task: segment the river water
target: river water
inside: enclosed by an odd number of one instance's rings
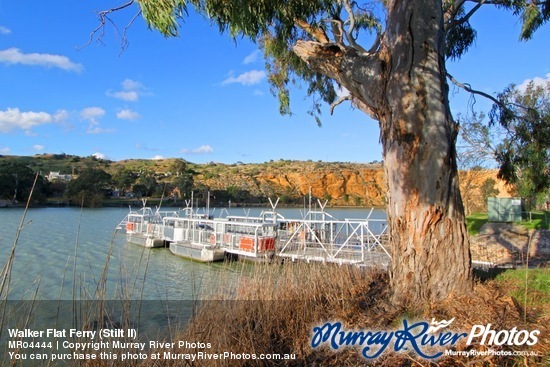
[[[240,272],[240,267],[215,264],[201,264],[174,256],[166,249],[146,249],[137,245],[126,243],[123,231],[115,234],[114,229],[128,212],[127,208],[80,209],[76,208],[41,208],[28,210],[15,251],[8,299],[70,300],[77,299],[93,299],[99,284],[105,284],[104,298],[110,299],[189,300],[199,298],[203,285],[218,277],[231,277],[231,271]],[[7,262],[24,209],[2,209],[0,213],[0,266]],[[371,209],[350,209],[327,210],[338,219],[351,218],[366,218]],[[258,215],[262,209],[230,208],[229,215]],[[301,218],[304,210],[283,208],[277,212],[288,218]],[[384,218],[384,211],[374,210],[370,218]],[[223,212],[219,209],[211,209],[210,213],[217,217]]]
[[[76,208],[38,208],[28,210],[15,249],[11,271],[1,293],[0,306],[0,362],[5,359],[9,328],[15,327],[42,330],[54,327],[60,329],[78,328],[84,330],[114,326],[111,322],[137,329],[142,340],[167,340],[177,334],[177,329],[183,327],[194,313],[198,300],[217,299],[215,292],[209,292],[209,288],[225,291],[256,266],[242,263],[203,264],[176,257],[167,249],[147,249],[137,245],[126,243],[124,231],[115,232],[116,225],[129,213],[127,208],[80,209]],[[0,266],[5,270],[24,211],[20,209],[1,209],[0,214]],[[371,210],[363,209],[338,209],[328,211],[338,219],[366,218]],[[258,216],[261,209],[231,209],[225,214]],[[288,218],[301,218],[304,211],[297,209],[282,209],[277,212]],[[385,218],[384,211],[374,210],[371,219]],[[222,211],[218,209],[210,211],[216,218]]]

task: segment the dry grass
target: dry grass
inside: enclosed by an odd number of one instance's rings
[[[536,351],[542,356],[548,356],[550,352],[548,345],[549,305],[527,311],[528,318],[524,320],[524,309],[508,295],[508,287],[501,282],[493,281],[476,284],[475,293],[420,312],[415,310],[426,308],[419,305],[405,309],[396,308],[389,301],[388,280],[386,275],[352,267],[316,264],[287,263],[283,266],[273,265],[261,265],[245,271],[238,284],[218,284],[212,286],[208,301],[202,302],[193,320],[185,331],[178,339],[191,342],[207,342],[211,344],[211,348],[178,349],[174,353],[195,353],[199,351],[211,353],[266,353],[295,354],[297,359],[284,361],[270,360],[219,360],[187,362],[183,365],[203,366],[360,366],[369,364],[379,366],[423,366],[430,365],[453,366],[527,366],[544,364],[543,357],[517,358],[492,356],[478,359],[474,357],[443,357],[435,362],[424,360],[412,354],[387,352],[373,362],[363,359],[357,350],[347,348],[337,352],[324,348],[313,349],[309,347],[312,327],[328,321],[340,320],[347,329],[366,330],[387,330],[401,324],[402,319],[426,321],[456,318],[453,329],[468,331],[476,324],[492,324],[494,329],[540,329],[539,344],[533,347],[492,347],[497,350],[507,349]],[[183,361],[155,361],[154,366],[181,366]],[[466,348],[463,342],[455,348],[460,351]],[[483,350],[485,346],[473,346],[477,350]],[[146,365],[151,365],[154,361],[147,361]]]

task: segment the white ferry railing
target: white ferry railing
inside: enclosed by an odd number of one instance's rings
[[[198,213],[189,206],[181,210],[183,215],[173,212],[161,212],[147,207],[128,213],[126,220],[132,223],[134,232],[138,232],[170,242],[188,243],[206,248],[219,248],[230,252],[253,257],[270,252],[283,257],[301,258],[305,260],[358,263],[372,260],[376,252],[382,253],[391,259],[390,254],[383,245],[383,237],[387,235],[387,224],[385,219],[370,219],[372,209],[366,219],[349,219],[339,220],[325,211],[308,211],[302,219],[290,220],[273,211],[265,211],[257,217],[248,216],[228,216],[224,218],[209,219],[207,215]],[[266,237],[272,238],[277,237],[277,243],[274,249],[266,251]],[[246,244],[241,243],[244,237]]]
[[[262,238],[273,237],[273,250],[270,251],[274,253],[274,247],[276,228],[276,224],[224,220],[216,219],[210,220],[206,219],[185,217],[179,218],[174,218],[168,217],[164,219],[163,234],[165,240],[172,242],[184,244],[187,243],[196,246],[202,246],[205,248],[216,248],[223,249],[229,252],[254,257],[267,252],[262,246],[265,242]],[[251,248],[243,249],[241,241],[243,237]]]
[[[279,237],[280,247],[277,251],[277,255],[284,257],[301,258],[305,260],[317,260],[335,262],[363,262],[372,258],[372,252],[378,249],[390,258],[390,254],[383,245],[381,239],[387,229],[386,221],[381,219],[348,219],[342,220],[332,219],[328,220],[319,219],[320,213],[316,213],[316,219],[305,219],[285,222],[284,229],[279,230]],[[374,225],[378,225],[379,229],[376,233],[370,228]]]

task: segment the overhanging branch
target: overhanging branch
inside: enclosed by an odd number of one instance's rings
[[[491,95],[484,92],[473,89],[468,83],[462,83],[455,79],[452,75],[447,72],[446,75],[452,83],[470,93],[479,95],[484,97],[503,107],[505,107],[498,99]]]
[[[330,114],[332,115],[336,107],[345,101],[352,100],[352,99],[351,95],[347,95],[341,97],[330,105]]]
[[[471,17],[483,4],[487,3],[487,1],[485,0],[479,0],[479,1],[467,14],[460,18],[455,20],[450,21],[449,23],[445,25],[445,30],[447,30],[460,24],[468,21]],[[453,20],[455,15],[456,17],[456,12],[459,9],[455,9],[455,13],[452,17]]]
[[[116,30],[116,25],[111,21],[108,15],[117,11],[122,10],[132,5],[136,0],[129,0],[129,1],[119,6],[115,7],[102,11],[97,14],[99,21],[98,25],[90,34],[88,42],[79,48],[79,50],[91,44],[95,36],[99,31],[103,31],[98,38],[100,42],[104,32],[106,20],[114,24]],[[123,43],[125,43],[126,39],[125,35],[126,31],[141,13],[140,10],[132,19],[128,25],[124,28],[123,37]]]
[[[349,91],[350,95],[347,99],[351,100],[353,104],[373,118],[377,119],[377,112],[383,104],[384,92],[384,84],[382,80],[382,64],[378,53],[372,54],[365,54],[360,52],[352,47],[347,47],[334,43],[323,44],[316,42],[299,40],[293,47],[294,53],[307,64],[309,68],[330,78]],[[344,101],[336,101],[337,105]]]
[[[348,0],[343,0],[344,6],[348,14],[349,27],[345,33],[346,38],[350,45],[360,52],[364,53],[368,52],[364,48],[357,43],[354,38],[353,33],[355,30],[355,16],[353,12],[352,5]]]
[[[523,118],[512,110],[509,106],[513,106],[524,110],[528,110],[531,108],[515,103],[506,103],[491,95],[481,91],[473,89],[470,84],[466,83],[462,83],[456,80],[452,75],[447,72],[446,75],[452,83],[470,93],[481,96],[490,100],[503,111],[504,111],[511,116],[518,119],[522,119]]]
[[[327,35],[326,34],[322,28],[313,26],[307,22],[301,19],[297,19],[294,21],[296,25],[297,26],[306,32],[318,42],[323,43],[328,43],[330,42]]]

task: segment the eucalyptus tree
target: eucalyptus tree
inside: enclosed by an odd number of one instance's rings
[[[514,194],[533,200],[538,200],[540,204],[546,204],[550,190],[550,81],[539,83],[531,82],[521,88],[513,84],[497,95],[496,100],[500,103],[495,103],[487,120],[485,114],[474,113],[467,118],[459,117],[462,145],[458,147],[461,152],[461,163],[465,166],[475,164],[483,165],[488,162],[499,168],[499,177],[507,182],[514,190]]]
[[[69,197],[75,205],[80,205],[86,207],[97,207],[102,205],[102,200],[106,195],[112,184],[112,176],[103,170],[98,168],[85,168],[78,176],[78,177],[70,181],[67,188]]]
[[[387,213],[392,254],[391,281],[395,301],[438,301],[470,290],[472,285],[469,245],[457,176],[455,143],[458,129],[449,109],[446,58],[459,58],[473,43],[476,33],[468,21],[483,6],[493,5],[513,11],[523,21],[522,38],[527,38],[549,18],[549,1],[497,0],[417,0],[413,1],[295,0],[136,0],[136,17],[142,15],[148,25],[168,37],[178,35],[179,23],[188,13],[188,6],[207,16],[221,30],[235,37],[245,36],[257,42],[263,49],[274,94],[278,95],[281,113],[290,113],[289,89],[292,82],[303,81],[308,85],[307,92],[315,98],[312,112],[317,118],[323,101],[332,107],[347,101],[379,122],[387,186]],[[113,11],[132,7],[134,0],[99,13],[99,30],[108,22]],[[338,97],[338,87],[349,92],[345,97]]]
[[[172,171],[173,177],[171,181],[172,185],[176,187],[179,191],[182,197],[186,197],[190,194],[193,189],[194,182],[193,171],[188,167],[187,162],[181,159],[177,159],[171,164],[170,169]]]
[[[499,176],[514,186],[520,196],[534,199],[538,197],[546,204],[550,190],[550,81],[536,84],[532,81],[524,88],[520,88],[512,84],[498,95],[499,104],[495,104],[490,115],[493,126],[498,122],[506,130],[506,136],[496,148],[495,157],[500,167]]]

